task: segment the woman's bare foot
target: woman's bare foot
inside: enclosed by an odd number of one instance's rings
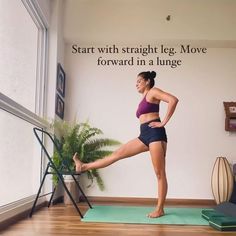
[[[83,162],[80,161],[78,156],[77,152],[76,152],[73,157],[73,159],[75,163],[76,168],[76,172],[81,173],[79,172],[83,172],[82,171]]]
[[[163,216],[165,215],[163,214],[165,214],[163,209],[156,209],[156,210],[152,212],[147,215],[149,218],[157,218]]]

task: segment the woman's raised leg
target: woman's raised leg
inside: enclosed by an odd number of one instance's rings
[[[125,144],[124,144],[110,155],[103,158],[104,159],[99,159],[93,162],[89,163],[82,163],[77,155],[77,152],[73,157],[73,159],[75,163],[77,172],[80,172],[88,170],[93,169],[103,168],[110,165],[118,160],[133,156],[135,155],[149,150],[150,149],[137,138],[132,140]]]

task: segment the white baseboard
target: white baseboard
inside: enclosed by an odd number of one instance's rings
[[[35,195],[34,197],[30,197],[16,202],[12,204],[10,204],[0,208],[0,223],[18,215],[23,213],[24,212],[28,211],[32,208],[34,200],[35,200]],[[44,197],[39,198],[37,202],[37,205],[39,205],[47,201],[46,196],[42,196]]]

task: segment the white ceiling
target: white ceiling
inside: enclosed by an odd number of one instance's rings
[[[81,44],[94,44],[115,43],[119,44],[146,43],[153,43],[165,41],[174,42],[182,41],[213,42],[234,45],[236,40],[236,32],[235,28],[236,22],[236,0],[140,0],[66,0],[64,3],[64,37],[66,42],[78,42]],[[169,21],[166,20],[167,15],[171,16]]]

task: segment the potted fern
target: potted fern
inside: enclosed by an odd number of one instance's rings
[[[109,147],[120,144],[120,142],[116,140],[102,137],[103,132],[99,128],[91,127],[88,121],[83,123],[71,123],[64,121],[59,120],[55,120],[51,125],[54,129],[54,136],[63,158],[68,164],[71,170],[75,170],[74,162],[72,158],[75,152],[77,152],[82,162],[87,163],[100,159],[112,153],[112,150],[106,149]],[[97,183],[100,190],[104,190],[104,182],[100,175],[99,170],[95,169],[86,172],[87,176],[90,181],[89,188],[95,179]],[[56,165],[59,166],[61,165],[61,161],[59,157],[57,152],[54,152],[53,159]],[[57,176],[53,176],[53,181],[56,185],[58,181]]]

